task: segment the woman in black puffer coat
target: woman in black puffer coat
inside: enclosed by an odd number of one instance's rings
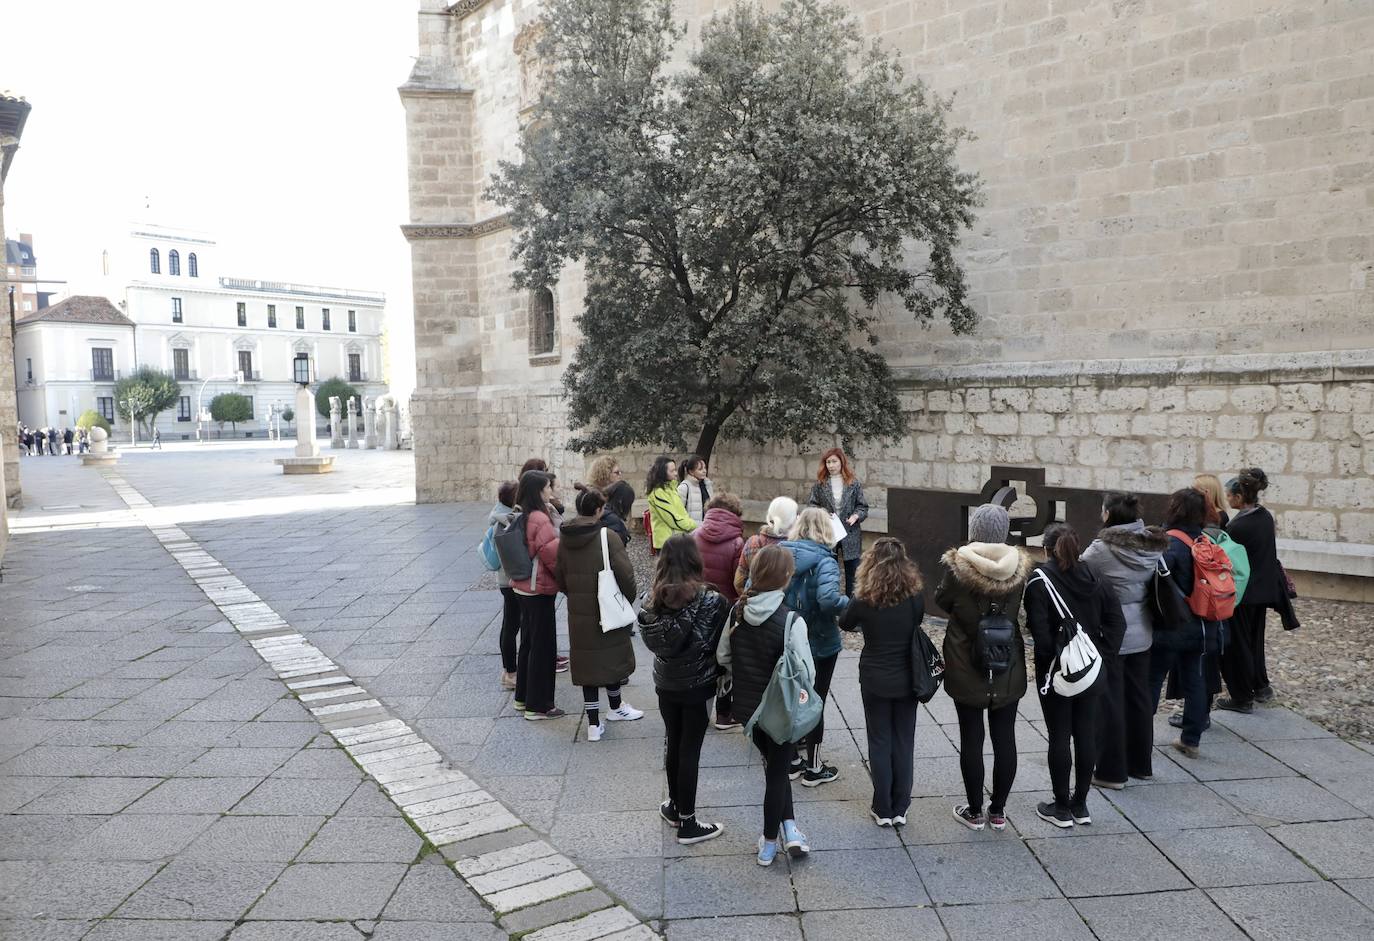
[[[704,584],[702,556],[690,535],[678,534],[669,538],[659,552],[654,583],[649,599],[639,616],[639,625],[645,644],[654,655],[653,676],[665,728],[665,766],[670,799],[661,806],[661,814],[670,825],[678,829],[678,843],[692,844],[718,837],[723,830],[718,824],[702,824],[695,820],[695,804],[701,746],[709,722],[708,701],[715,695],[719,668],[714,654],[731,607],[724,597]]]

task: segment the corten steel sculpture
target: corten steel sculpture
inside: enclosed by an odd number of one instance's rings
[[[1078,532],[1086,545],[1101,527],[1103,490],[1050,486],[1045,483],[1045,468],[993,466],[988,481],[979,493],[926,489],[888,488],[889,532],[901,539],[926,578],[926,606],[933,607],[934,587],[938,584],[940,557],[946,550],[967,541],[969,511],[985,503],[999,504],[1011,510],[1021,495],[1013,484],[1024,483],[1024,495],[1035,502],[1034,516],[1012,516],[1009,543],[1025,546],[1029,538],[1042,535],[1047,526],[1056,521],[1066,522]],[[1167,494],[1139,493],[1143,516],[1147,523],[1162,524],[1167,502]]]

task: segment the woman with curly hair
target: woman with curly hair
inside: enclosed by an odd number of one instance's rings
[[[914,739],[918,703],[913,691],[911,652],[915,633],[920,628],[924,613],[920,570],[908,557],[903,543],[894,537],[883,537],[868,550],[858,567],[854,598],[839,621],[840,629],[863,632],[864,645],[858,668],[864,710],[873,793],[870,815],[879,827],[904,826],[912,795]]]

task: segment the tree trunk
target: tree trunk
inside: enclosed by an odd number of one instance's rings
[[[711,456],[719,434],[722,421],[713,419],[707,421],[701,432],[694,452],[709,464]]]

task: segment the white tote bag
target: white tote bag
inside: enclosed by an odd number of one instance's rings
[[[1047,674],[1040,694],[1047,694],[1051,688],[1062,697],[1072,697],[1093,687],[1101,668],[1101,656],[1095,645],[1083,629],[1053,584],[1043,571],[1036,571],[1030,581],[1039,580],[1045,587],[1060,619],[1061,626],[1070,632],[1069,642],[1059,653]]]
[[[848,533],[845,523],[837,513],[830,513],[830,522],[832,530],[832,544],[837,544],[845,539]]]
[[[630,603],[621,592],[610,564],[606,527],[601,527],[600,538],[603,561],[603,567],[598,576],[598,598],[601,624],[603,632],[608,632],[628,626],[635,622],[635,613]]]

